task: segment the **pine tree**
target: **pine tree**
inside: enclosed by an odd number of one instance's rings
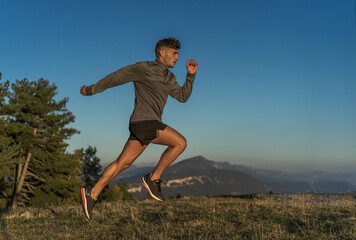
[[[12,187],[11,180],[13,176],[12,175],[16,160],[15,157],[17,155],[19,148],[14,139],[8,135],[6,130],[9,125],[9,120],[5,116],[0,113],[0,208],[4,208],[8,205],[11,195]],[[4,82],[6,83],[0,83],[0,109],[2,109],[5,104],[5,100],[8,95],[9,81]],[[2,75],[0,71],[0,81]]]
[[[30,206],[39,206],[55,204],[58,205],[68,203],[80,202],[80,197],[79,190],[82,183],[80,179],[81,166],[80,161],[81,151],[77,150],[74,154],[63,153],[62,150],[54,154],[58,156],[54,161],[49,161],[43,166],[35,166],[39,171],[46,182],[37,187],[34,191],[33,195],[29,201]]]
[[[81,160],[83,168],[83,172],[82,179],[85,183],[87,187],[88,186],[92,187],[96,181],[100,178],[100,174],[99,174],[101,170],[100,160],[96,155],[97,149],[94,147],[89,146],[85,151],[82,149],[83,154],[82,155]]]
[[[57,93],[55,84],[50,84],[48,80],[41,79],[30,82],[26,79],[11,84],[12,91],[8,93],[8,103],[4,103],[1,109],[1,115],[5,116],[9,121],[9,127],[6,134],[11,137],[19,147],[17,155],[16,171],[12,179],[14,183],[14,189],[12,195],[12,208],[16,208],[18,205],[33,204],[31,205],[44,203],[48,204],[69,201],[75,199],[75,190],[81,185],[80,176],[80,153],[68,154],[65,151],[68,144],[64,142],[79,131],[72,128],[65,128],[69,123],[74,122],[74,115],[66,109],[67,97],[57,102],[54,98]]]

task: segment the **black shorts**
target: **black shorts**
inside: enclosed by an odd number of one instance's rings
[[[153,140],[158,137],[158,130],[163,130],[165,129],[167,125],[159,121],[155,120],[146,120],[148,121],[144,121],[135,123],[130,123],[129,127],[130,135],[129,140],[138,140],[141,144],[142,146],[147,145]]]

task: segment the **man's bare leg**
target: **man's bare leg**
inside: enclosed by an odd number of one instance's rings
[[[139,156],[143,152],[147,145],[142,146],[139,141],[133,140],[128,140],[122,152],[116,160],[106,167],[102,175],[96,184],[92,189],[91,193],[91,197],[95,200],[97,199],[100,193],[105,186],[112,180],[122,171],[128,168]]]
[[[151,175],[151,180],[161,179],[160,178],[163,172],[185,149],[187,145],[186,139],[178,132],[172,128],[168,126],[163,130],[159,130],[159,136],[155,139],[151,141],[151,143],[169,146],[162,155],[159,162],[158,163]]]

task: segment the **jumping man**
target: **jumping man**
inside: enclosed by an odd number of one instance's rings
[[[164,197],[161,191],[161,176],[163,172],[185,149],[187,145],[186,140],[180,133],[162,122],[162,115],[165,104],[169,95],[180,102],[186,102],[191,95],[193,84],[198,66],[196,61],[191,59],[186,62],[187,71],[186,80],[182,88],[176,81],[176,77],[168,69],[173,68],[179,59],[178,55],[180,47],[180,42],[172,37],[158,41],[155,49],[156,61],[151,61],[139,62],[122,68],[108,75],[96,83],[88,87],[85,85],[81,87],[80,92],[82,95],[87,96],[99,93],[109,88],[124,84],[128,82],[133,82],[136,96],[134,109],[130,119],[129,129],[130,135],[121,153],[116,160],[106,167],[101,177],[93,188],[81,187],[81,193],[85,214],[90,219],[97,198],[104,187],[121,172],[129,167],[140,155],[150,143],[164,145],[168,146],[161,157],[153,172],[146,175],[141,178],[142,183],[152,197],[159,201],[163,201]]]

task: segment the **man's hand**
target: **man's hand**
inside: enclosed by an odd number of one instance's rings
[[[85,85],[83,86],[82,86],[80,90],[80,94],[84,95],[82,96],[87,96],[86,89],[87,86]]]
[[[191,59],[189,60],[187,60],[186,65],[187,69],[190,74],[195,74],[197,70],[198,66],[198,64],[195,60]]]

